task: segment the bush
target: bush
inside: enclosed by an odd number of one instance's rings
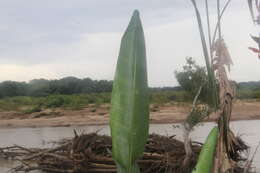
[[[211,92],[209,89],[208,81],[208,77],[205,68],[196,64],[195,60],[192,59],[194,58],[189,57],[191,58],[186,58],[186,63],[183,67],[183,70],[181,71],[175,71],[175,76],[178,82],[183,89],[190,94],[192,98],[194,98],[199,90],[200,87],[202,87],[202,89],[200,95],[198,99],[202,101],[207,102],[209,98],[209,92]]]
[[[192,97],[191,96],[188,92],[184,91],[157,91],[159,92],[155,92],[151,93],[151,95],[150,102],[153,103],[160,104],[167,103],[172,101],[177,102],[188,102],[192,101]]]
[[[35,105],[37,106],[33,106],[32,108],[27,109],[23,111],[21,112],[25,114],[30,114],[36,112],[41,112],[42,110],[40,105]]]
[[[90,94],[69,95],[54,95],[46,97],[46,102],[45,100],[44,106],[47,108],[51,108],[62,107],[66,108],[79,109],[89,104],[98,104],[98,105],[106,103],[110,103],[110,93],[98,93],[100,94],[94,93],[92,93]]]
[[[53,96],[48,96],[47,98],[44,106],[47,108],[52,108],[61,107],[63,104],[64,106],[65,100],[62,96],[56,95]]]
[[[240,99],[260,99],[260,91],[258,90],[238,90],[237,94],[237,98]]]

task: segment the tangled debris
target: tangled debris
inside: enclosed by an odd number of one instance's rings
[[[55,148],[42,149],[36,148],[26,148],[19,146],[15,146],[3,148],[0,148],[0,158],[18,160],[21,164],[11,170],[12,173],[23,172],[28,172],[36,170],[40,170],[49,173],[102,173],[100,172],[109,173],[116,173],[116,167],[111,155],[111,138],[107,136],[102,136],[95,133],[79,135],[75,132],[75,137],[72,139],[60,141]],[[185,157],[184,143],[175,139],[174,136],[167,137],[153,134],[149,136],[148,142],[147,142],[144,155],[138,162],[142,173],[163,173],[167,172],[172,173],[190,173],[192,169],[195,165],[201,148],[201,144],[197,142],[192,142],[192,149],[195,153],[192,155],[190,171],[187,169],[183,170],[181,165]],[[241,141],[240,145],[236,146],[237,154],[241,151],[247,150],[248,147]],[[242,173],[243,169],[238,168],[236,172]],[[242,159],[239,154],[237,159]]]

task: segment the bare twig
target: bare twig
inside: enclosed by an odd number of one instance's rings
[[[57,144],[60,146],[53,149],[44,149],[16,147],[16,146],[5,148],[2,152],[16,152],[20,153],[22,151],[25,155],[14,155],[17,156],[11,159],[18,160],[20,164],[9,171],[9,173],[32,172],[30,171],[38,170],[46,172],[69,173],[76,172],[81,173],[85,172],[94,173],[105,172],[116,173],[116,165],[112,158],[110,153],[105,149],[111,149],[111,138],[107,136],[100,136],[96,134],[81,134],[83,135],[78,135],[74,138],[66,141],[62,140],[62,142]],[[145,152],[142,158],[139,159],[138,163],[143,171],[144,172],[164,172],[169,171],[178,172],[182,172],[180,167],[185,155],[183,142],[177,140],[172,137],[168,137],[156,135],[150,135],[147,142]],[[191,158],[191,166],[194,168],[201,146],[194,143],[191,147],[194,152]],[[63,147],[67,142],[69,146]],[[31,150],[36,153],[31,154]]]
[[[194,96],[193,105],[193,110],[196,105],[198,98],[201,93],[202,87],[203,87],[202,84],[199,88],[199,89],[195,97]]]
[[[251,159],[248,160],[245,166],[244,171],[243,173],[248,173],[252,164],[254,158],[260,146],[260,142],[259,142],[253,154]]]

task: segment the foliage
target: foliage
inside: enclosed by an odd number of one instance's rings
[[[16,96],[32,96],[41,97],[56,94],[61,94],[65,95],[85,93],[92,93],[111,92],[112,88],[112,81],[102,80],[93,80],[89,78],[79,79],[75,77],[68,77],[58,80],[35,79],[27,83],[23,82],[5,81],[1,83],[0,84],[0,98]]]
[[[0,107],[0,109],[11,110],[16,110],[16,107],[20,105],[26,105],[31,104],[32,101],[37,102],[45,97],[51,97],[54,95],[71,95],[71,100],[76,95],[80,95],[86,97],[86,104],[91,104],[102,103],[104,98],[106,103],[110,102],[109,94],[105,97],[103,93],[111,92],[112,88],[112,81],[103,80],[99,80],[101,81],[89,79],[91,78],[80,79],[72,77],[68,77],[58,80],[35,79],[27,83],[23,82],[7,81],[0,83],[0,98],[2,98]],[[198,66],[194,60],[188,57],[187,62],[182,71],[176,71],[175,75],[181,86],[171,87],[158,87],[150,88],[151,97],[152,103],[166,103],[171,101],[184,102],[191,102],[199,86],[199,82],[196,80],[190,80],[189,76],[196,76],[195,78],[201,74],[203,79],[197,79],[203,81],[206,75],[205,68]],[[252,81],[250,82],[241,82],[237,84],[238,91],[237,98],[244,99],[259,98],[260,85],[260,81]],[[205,96],[206,92],[206,86],[202,90],[201,95],[199,99],[203,101],[207,98]],[[190,87],[184,87],[181,83],[188,84],[186,85]],[[191,87],[190,83],[194,83],[195,85]],[[184,70],[191,68],[189,72]],[[183,81],[190,81],[188,82],[181,82]],[[31,97],[24,97],[26,96],[33,96]],[[189,75],[194,72],[195,74]],[[178,78],[184,78],[180,80]],[[194,91],[189,91],[192,89]],[[33,97],[38,97],[38,99]],[[73,103],[76,104],[76,101]],[[198,72],[196,72],[196,68]]]
[[[36,112],[36,108],[46,109],[47,108],[57,108],[59,107],[71,109],[79,109],[90,104],[97,104],[95,105],[105,104],[110,102],[110,93],[91,93],[89,94],[85,94],[63,95],[52,95],[45,97],[34,97],[24,96],[12,97],[0,99],[0,110],[3,111],[20,111],[24,113]]]
[[[248,82],[242,82],[238,83],[238,84],[237,86],[239,90],[250,90],[255,91],[260,90],[260,81],[252,81]]]
[[[243,89],[239,89],[237,92],[237,96],[235,96],[239,99],[260,99],[260,90],[253,90]]]
[[[15,96],[21,96],[25,94],[26,92],[27,94],[27,84],[23,82],[6,81],[5,81],[1,83],[0,84],[0,97],[5,97],[10,96],[8,97]]]
[[[186,59],[186,65],[183,66],[183,71],[175,71],[175,75],[178,82],[184,90],[191,94],[190,95],[193,99],[196,95],[200,87],[202,86],[202,90],[199,99],[201,99],[202,101],[206,101],[207,100],[208,88],[207,89],[208,83],[207,77],[208,79],[205,68],[196,64],[195,60],[194,60],[190,57]]]
[[[214,153],[209,156],[210,151],[203,152],[203,148],[200,156],[204,154],[205,155],[204,159],[198,161],[195,172],[227,172],[234,169],[235,165],[239,164],[239,160],[232,156],[238,154],[238,158],[241,153],[238,153],[233,149],[240,145],[238,138],[237,139],[229,127],[232,111],[232,106],[234,95],[236,91],[231,83],[228,78],[227,71],[232,64],[232,60],[226,45],[222,37],[221,26],[221,18],[230,1],[231,0],[226,1],[226,5],[224,7],[221,13],[220,6],[220,0],[217,0],[217,22],[216,26],[218,33],[218,38],[215,42],[214,36],[212,43],[209,38],[209,49],[207,48],[207,44],[205,40],[205,34],[204,34],[202,21],[200,13],[197,7],[196,0],[191,0],[195,10],[199,29],[200,33],[201,41],[202,45],[207,68],[208,76],[209,89],[212,89],[208,94],[212,96],[208,103],[208,104],[218,116],[218,128],[220,132],[218,138],[216,134],[216,138],[210,145],[204,144],[208,149],[217,150],[215,156]],[[208,51],[210,51],[211,59],[211,64],[209,64],[209,58]],[[209,14],[207,14],[208,20],[209,24]],[[209,36],[210,34],[210,28],[208,28]],[[208,163],[209,160],[212,163]],[[206,1],[206,7],[207,5],[207,0]]]
[[[49,108],[55,108],[60,107],[70,109],[80,109],[90,104],[94,104],[97,105],[110,103],[111,95],[110,93],[91,93],[87,94],[83,94],[61,95],[51,95],[44,97],[36,97],[24,96],[8,97],[0,99],[0,111],[23,111],[27,109],[31,109],[36,106],[40,105],[42,109]],[[158,104],[175,103],[179,104],[180,103],[187,102],[191,103],[193,99],[190,93],[184,90],[177,91],[169,89],[171,90],[158,90],[154,91],[154,90],[150,91],[150,104]],[[238,89],[236,98],[240,99],[260,99],[260,90]],[[58,99],[61,103],[56,104]]]
[[[150,103],[158,104],[162,104],[172,102],[190,102],[192,101],[192,97],[190,93],[187,92],[182,90],[180,91],[169,91],[165,90],[167,91],[155,91],[150,94]]]
[[[36,105],[34,106],[29,108],[22,111],[22,113],[26,114],[30,114],[36,112],[41,112],[42,109],[40,105]]]
[[[189,128],[192,129],[198,124],[202,122],[208,115],[209,117],[210,111],[208,107],[209,106],[204,105],[200,105],[195,107],[194,107],[190,113],[187,117],[186,121],[189,125]]]
[[[214,165],[214,157],[215,155],[218,138],[218,133],[219,135],[218,128],[216,127],[214,127],[209,134],[204,144],[200,153],[198,161],[196,166],[192,172],[193,173],[211,173],[213,169]]]
[[[119,54],[113,87],[111,105],[110,124],[112,140],[112,155],[117,165],[118,173],[139,173],[140,171],[136,161],[138,159],[142,156],[148,135],[149,119],[149,98],[148,94],[149,92],[147,79],[146,58],[144,35],[142,26],[138,11],[135,11],[121,41],[120,53]]]

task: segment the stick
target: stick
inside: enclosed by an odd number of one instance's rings
[[[260,142],[259,142],[253,154],[251,159],[249,160],[248,161],[245,166],[244,171],[243,173],[248,173],[248,172],[250,168],[252,163],[257,151],[258,150],[260,146]]]
[[[44,152],[37,153],[25,158],[24,160],[31,160],[35,158],[36,157],[38,157],[44,154],[54,152],[63,148],[67,146],[69,146],[67,145],[71,142],[67,143],[55,148],[43,151]]]

